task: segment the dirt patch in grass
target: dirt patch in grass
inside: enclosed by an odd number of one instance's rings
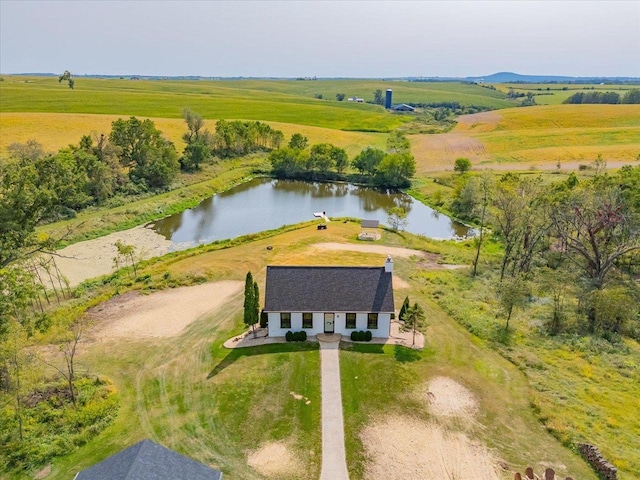
[[[147,295],[143,295],[138,292],[130,292],[114,298],[88,311],[95,327],[91,335],[94,341],[116,338],[148,338],[177,336],[189,325],[203,315],[216,309],[232,296],[240,292],[244,282],[236,281],[225,281],[165,290]]]
[[[438,417],[457,417],[466,420],[472,419],[478,411],[478,402],[474,394],[466,388],[450,378],[446,377],[435,377],[428,382],[425,389],[425,393],[429,406],[429,411],[434,415]]]
[[[471,479],[498,480],[497,463],[483,445],[472,440],[464,433],[445,430],[442,426],[409,417],[394,415],[367,427],[361,434],[367,460],[365,471],[365,479],[398,478],[429,480],[452,479]]]
[[[264,444],[257,450],[249,453],[247,457],[247,461],[249,465],[261,474],[268,477],[294,477],[301,474],[304,470],[302,465],[298,462],[286,443],[282,442],[270,442]]]
[[[148,228],[140,226],[127,230],[111,234],[95,239],[77,243],[57,251],[56,262],[58,267],[64,276],[68,279],[70,286],[75,286],[88,279],[108,274],[114,271],[114,259],[117,255],[116,241],[120,241],[128,245],[135,245],[138,258],[144,259],[163,255],[169,252],[173,244],[163,236]]]

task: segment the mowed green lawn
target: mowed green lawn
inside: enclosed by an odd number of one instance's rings
[[[179,337],[96,342],[83,346],[80,361],[93,375],[108,375],[119,389],[121,407],[117,421],[85,446],[53,463],[52,479],[72,478],[75,472],[143,438],[150,438],[202,462],[221,468],[229,480],[265,478],[247,464],[247,454],[270,442],[285,442],[304,473],[270,478],[318,478],[321,456],[319,353],[316,344],[295,345],[285,344],[230,351],[221,347],[223,341],[241,331],[242,299],[240,292],[216,311],[195,321]],[[351,479],[363,478],[366,460],[359,434],[365,426],[392,413],[428,419],[427,405],[414,397],[430,377],[447,376],[467,386],[479,400],[480,410],[473,428],[473,437],[509,466],[509,471],[544,462],[563,466],[562,471],[581,479],[597,478],[576,454],[563,447],[542,428],[529,404],[530,387],[522,373],[481,341],[469,334],[432,302],[426,300],[419,260],[396,258],[397,277],[407,282],[398,295],[407,294],[427,308],[427,347],[421,353],[398,347],[363,346],[341,350],[341,365],[347,450]],[[205,252],[183,251],[145,265],[139,275],[150,275],[150,285],[161,284],[166,276],[188,283],[198,281],[243,280],[245,272],[251,269],[263,293],[265,265],[276,264],[381,265],[386,255],[326,250],[320,257],[312,246],[316,242],[354,243],[360,229],[357,223],[332,222],[328,230],[318,232],[313,225],[229,248],[204,247]],[[384,232],[380,244],[426,249],[443,255],[446,262],[469,262],[473,250],[457,245]],[[308,404],[297,399],[291,392],[309,398]]]

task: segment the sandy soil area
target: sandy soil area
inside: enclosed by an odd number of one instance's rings
[[[365,467],[365,479],[375,479],[386,478],[419,480],[468,479],[499,480],[494,461],[485,447],[471,440],[465,433],[449,431],[434,423],[430,423],[403,416],[391,416],[369,426],[360,434],[368,461]]]
[[[111,234],[95,239],[77,243],[57,251],[56,262],[61,272],[68,280],[71,286],[75,286],[88,279],[108,274],[114,271],[114,258],[118,254],[115,244],[118,240],[127,245],[134,245],[141,260],[169,253],[172,242],[150,229],[140,226],[131,229]]]
[[[425,393],[429,406],[429,412],[438,417],[457,417],[466,420],[470,420],[474,417],[478,410],[478,402],[472,392],[452,379],[447,377],[435,377],[430,380],[426,386]]]
[[[239,281],[224,281],[165,290],[147,295],[142,295],[136,291],[115,297],[88,312],[95,326],[91,336],[95,341],[115,338],[131,338],[129,339],[168,337],[177,336],[189,325],[203,315],[216,309],[231,297],[242,290],[244,283]]]
[[[498,463],[481,443],[473,440],[469,431],[478,408],[478,402],[473,393],[449,377],[434,377],[425,386],[423,400],[425,405],[433,416],[435,421],[429,422],[405,416],[391,415],[365,428],[361,435],[368,461],[365,470],[365,479],[384,478],[401,478],[421,480],[440,479],[472,479],[495,480],[499,479],[499,470]],[[450,428],[448,422],[438,422],[452,417],[462,419],[462,431]]]
[[[272,442],[264,444],[257,450],[249,453],[247,459],[249,465],[261,474],[268,477],[294,477],[304,471],[303,466],[299,463],[291,452],[290,448],[283,442]]]

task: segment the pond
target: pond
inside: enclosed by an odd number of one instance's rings
[[[264,231],[313,219],[313,212],[326,212],[327,217],[350,217],[373,220],[379,220],[381,224],[388,224],[388,209],[399,205],[408,211],[406,231],[440,239],[463,237],[471,233],[469,228],[430,208],[406,194],[388,192],[342,183],[315,183],[264,178],[257,178],[205,200],[195,207],[157,221],[151,226],[155,231],[182,248]]]

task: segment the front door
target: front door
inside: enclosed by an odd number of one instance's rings
[[[334,313],[325,313],[324,316],[324,333],[334,333]]]

